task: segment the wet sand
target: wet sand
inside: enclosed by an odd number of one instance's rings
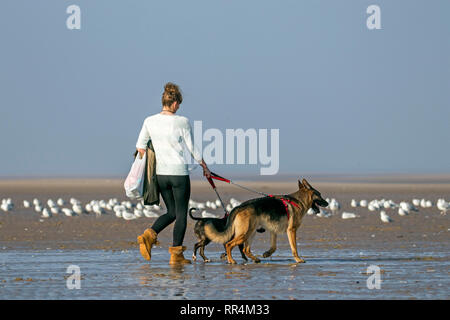
[[[169,267],[167,247],[171,245],[172,225],[159,235],[160,245],[153,250],[154,258],[150,264],[141,258],[136,243],[136,236],[154,222],[155,218],[141,218],[129,221],[117,218],[111,213],[97,217],[90,215],[67,217],[60,214],[49,219],[42,219],[31,209],[23,208],[22,200],[37,198],[43,202],[50,199],[75,197],[84,204],[94,199],[105,200],[115,197],[120,201],[125,200],[121,180],[107,179],[72,180],[66,179],[0,180],[0,198],[12,197],[15,207],[12,212],[0,212],[0,299],[30,299],[112,298],[137,299],[257,299],[410,299],[449,299],[450,227],[448,216],[441,215],[435,206],[404,217],[399,216],[396,210],[385,210],[395,221],[388,224],[382,223],[378,212],[370,212],[365,208],[350,208],[350,199],[391,199],[397,202],[424,198],[435,202],[439,198],[450,199],[450,184],[432,179],[421,183],[383,181],[369,182],[356,180],[352,182],[309,180],[325,197],[336,198],[342,205],[341,211],[355,212],[360,218],[344,220],[338,215],[327,218],[306,216],[297,236],[300,254],[306,259],[306,264],[294,265],[286,235],[279,236],[277,250],[271,258],[263,259],[262,264],[244,263],[237,249],[233,253],[239,265],[231,266],[220,260],[222,245],[208,244],[205,253],[213,262],[205,264],[201,260],[177,270]],[[244,185],[268,193],[281,194],[293,192],[297,188],[295,180],[291,182],[239,181]],[[86,290],[67,290],[65,284],[65,268],[71,264],[81,265]],[[197,201],[214,200],[216,195],[205,181],[192,181],[192,199]],[[382,290],[368,290],[366,284],[366,268],[373,263],[382,269]],[[233,197],[241,201],[256,197],[255,195],[226,184],[218,184],[219,191],[226,201]],[[260,256],[269,246],[269,234],[265,233],[255,236],[253,252]],[[185,238],[186,256],[190,258],[196,238],[192,232],[194,223],[190,218]],[[108,288],[108,295],[102,294],[102,288]]]

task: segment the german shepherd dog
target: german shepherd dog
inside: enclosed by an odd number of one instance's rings
[[[235,264],[236,262],[232,257],[231,252],[234,247],[244,244],[243,253],[257,263],[261,261],[251,253],[251,243],[255,234],[256,229],[259,225],[271,232],[271,248],[263,254],[263,257],[269,257],[275,252],[277,235],[286,231],[292,253],[296,262],[301,263],[306,262],[297,254],[296,233],[297,229],[301,226],[302,220],[308,209],[312,208],[316,214],[320,211],[317,206],[325,207],[328,206],[328,202],[322,198],[321,194],[308,183],[304,178],[302,182],[298,181],[298,191],[287,195],[278,195],[274,197],[266,197],[249,200],[243,203],[229,214],[229,218],[223,227],[207,220],[204,227],[205,236],[212,241],[225,244],[228,263]],[[292,202],[286,202],[286,206],[280,198],[288,199]]]
[[[195,208],[189,208],[189,214],[192,219],[197,221],[194,227],[194,232],[196,236],[200,241],[195,244],[194,247],[193,255],[192,257],[194,261],[198,258],[196,256],[198,248],[200,248],[200,254],[204,261],[205,262],[211,262],[204,254],[204,247],[212,241],[206,236],[204,228],[207,223],[213,224],[216,228],[220,230],[224,228],[227,222],[229,215],[222,218],[197,218],[192,215],[192,211],[198,210]],[[238,246],[241,253],[242,257],[245,261],[249,261],[243,251],[244,245],[240,244]],[[221,256],[222,259],[227,255],[224,252]]]

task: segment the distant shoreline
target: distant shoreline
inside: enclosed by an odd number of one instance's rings
[[[400,184],[450,184],[450,173],[414,174],[345,174],[328,174],[306,173],[299,176],[295,174],[283,174],[271,176],[249,175],[228,175],[224,174],[224,176],[236,182],[280,183],[285,182],[295,182],[297,179],[304,178],[317,183],[377,183]],[[5,176],[0,178],[0,185],[9,182],[21,182],[23,183],[28,182],[32,183],[37,181],[46,182],[62,182],[66,181],[79,182],[83,181],[96,182],[104,182],[109,181],[115,183],[125,180],[125,176],[34,176],[30,177],[20,176]],[[191,181],[205,181],[203,177],[197,173],[191,176]]]

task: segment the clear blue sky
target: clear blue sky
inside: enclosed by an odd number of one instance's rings
[[[168,80],[179,84],[184,93],[184,101],[179,112],[192,120],[203,120],[203,128],[280,128],[280,173],[429,173],[450,172],[450,0],[418,1],[410,0],[382,1],[348,0],[268,1],[207,0],[197,1],[137,0],[133,1],[99,0],[2,0],[0,6],[0,148],[0,176],[123,175],[128,172],[136,140],[144,117],[160,111],[163,86]],[[66,8],[72,4],[81,6],[81,30],[67,30],[66,25]],[[368,30],[366,8],[373,3],[381,7],[381,30]],[[215,165],[211,169],[221,172],[259,173],[259,166]]]

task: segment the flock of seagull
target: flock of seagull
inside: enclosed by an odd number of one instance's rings
[[[50,218],[56,215],[63,214],[68,217],[79,216],[85,214],[92,214],[98,217],[107,214],[113,214],[118,218],[122,218],[125,220],[134,220],[142,217],[153,218],[159,217],[162,213],[162,207],[158,205],[144,205],[142,201],[135,202],[129,201],[123,201],[119,202],[117,198],[112,198],[107,201],[103,200],[92,200],[84,205],[77,198],[70,198],[68,204],[64,199],[60,198],[56,201],[49,199],[44,203],[35,197],[32,201],[23,200],[23,208],[28,209],[33,209],[36,213],[40,214],[40,218]],[[219,199],[213,201],[199,202],[189,199],[189,206],[204,210],[201,213],[202,217],[210,217],[217,218],[222,215],[208,212],[207,208],[215,210],[222,206]],[[14,210],[15,206],[11,198],[2,199],[0,210],[6,212],[10,212]],[[242,203],[232,197],[226,207],[229,212],[235,207]]]
[[[366,208],[371,212],[380,212],[380,218],[383,223],[389,223],[394,221],[386,212],[386,210],[397,210],[399,216],[406,216],[413,212],[419,212],[419,207],[424,208],[433,208],[433,202],[422,198],[423,199],[412,199],[411,204],[410,202],[402,201],[400,203],[396,203],[392,200],[383,199],[379,200],[375,199],[371,201],[363,200],[358,201],[354,199],[351,200],[350,205],[351,207],[355,208],[359,207]],[[335,198],[330,199],[326,199],[329,204],[327,208],[319,208],[318,217],[329,217],[339,212],[341,205]],[[446,213],[450,208],[450,203],[441,198],[436,201],[436,206],[442,215],[446,215]],[[360,217],[356,214],[351,212],[342,212],[341,219],[350,219]],[[314,214],[314,210],[309,208],[307,214],[311,215]],[[326,209],[330,209],[329,213]]]
[[[142,217],[153,218],[159,217],[162,213],[162,207],[158,205],[147,206],[141,201],[136,202],[126,201],[119,202],[116,197],[108,200],[92,200],[84,205],[78,200],[74,198],[70,198],[68,204],[64,199],[60,198],[56,201],[49,199],[43,204],[37,197],[31,201],[23,200],[23,208],[33,209],[42,218],[50,218],[55,215],[62,214],[66,216],[79,216],[85,214],[93,214],[98,217],[105,214],[114,214],[118,218],[122,218],[125,220],[134,220]],[[388,210],[397,210],[399,216],[406,216],[412,212],[419,212],[419,207],[424,208],[433,208],[432,201],[424,199],[414,199],[410,202],[403,201],[399,203],[385,199],[368,201],[352,199],[350,203],[351,207],[355,208],[359,207],[366,208],[371,212],[375,212],[379,211],[381,221],[386,224],[394,221],[386,212]],[[215,210],[221,208],[221,203],[219,199],[213,201],[199,202],[189,199],[189,207],[194,207],[202,210],[201,216],[205,218],[219,218],[223,216],[223,212],[219,214],[208,212],[208,209]],[[316,216],[320,218],[327,218],[340,212],[341,204],[334,198],[331,199],[327,198],[328,206],[320,209]],[[446,213],[450,208],[450,203],[441,198],[436,201],[436,206],[442,215],[446,215]],[[7,212],[13,211],[15,206],[11,198],[2,199],[0,210]],[[232,197],[226,206],[226,210],[230,212],[242,203]],[[342,219],[351,219],[361,217],[353,212],[344,212],[340,215]],[[308,215],[315,215],[314,211],[310,208],[307,212]]]

